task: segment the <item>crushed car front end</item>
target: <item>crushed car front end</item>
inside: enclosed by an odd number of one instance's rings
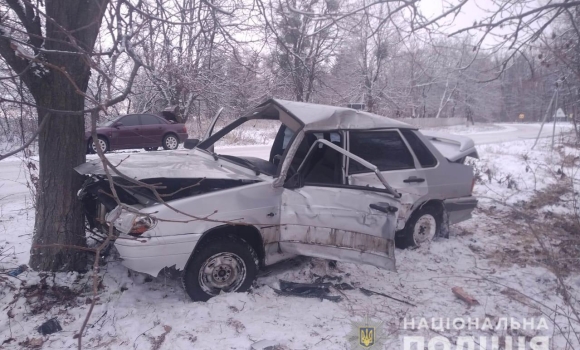
[[[201,236],[208,228],[220,224],[211,220],[224,196],[235,197],[237,187],[260,183],[260,178],[251,172],[233,168],[215,161],[211,156],[205,157],[202,151],[191,151],[183,154],[173,155],[140,154],[134,157],[133,162],[123,162],[116,172],[112,170],[106,171],[100,159],[93,160],[76,168],[77,172],[87,176],[85,183],[77,195],[83,204],[88,229],[101,235],[113,234],[116,238],[115,246],[120,255],[123,265],[133,270],[156,276],[162,268],[174,266],[178,269],[183,269]],[[140,169],[144,164],[155,162],[158,166],[153,169]],[[214,195],[222,191],[229,192],[216,199]],[[108,157],[112,163],[116,161],[116,155]],[[173,162],[171,157],[177,157],[178,162]],[[238,209],[242,208],[240,202],[236,202]],[[192,177],[183,177],[187,173]],[[235,205],[230,210],[235,211]]]

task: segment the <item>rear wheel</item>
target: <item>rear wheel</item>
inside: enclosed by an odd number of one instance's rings
[[[179,141],[178,137],[174,134],[169,134],[164,137],[163,142],[163,148],[166,150],[173,150],[177,149],[179,142]]]
[[[185,269],[183,280],[184,289],[193,301],[204,301],[223,292],[245,292],[250,288],[257,274],[257,256],[253,248],[246,241],[234,236],[220,236],[203,243],[196,248]]]
[[[416,210],[406,224],[405,227],[401,233],[396,239],[396,245],[400,248],[406,248],[420,245],[430,241],[436,236],[439,235],[441,229],[442,217],[442,212],[434,206],[425,206]]]
[[[97,143],[93,142],[92,143],[92,139],[89,139],[88,144],[89,151],[96,154],[97,152],[97,144],[101,149],[104,153],[105,153],[109,151],[109,147],[108,143],[106,139],[100,136],[99,135]]]

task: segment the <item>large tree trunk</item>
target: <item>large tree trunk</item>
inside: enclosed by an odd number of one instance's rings
[[[86,269],[86,251],[65,246],[86,247],[83,210],[81,204],[76,198],[76,194],[83,182],[82,176],[75,172],[73,168],[85,162],[84,127],[84,119],[82,115],[67,115],[47,114],[45,110],[38,109],[39,123],[44,118],[50,118],[39,135],[39,176],[35,228],[30,263],[35,270],[52,271],[77,271]],[[52,74],[51,86],[60,86],[58,89],[48,87],[42,90],[36,100],[39,105],[60,110],[84,110],[84,97],[77,93],[71,84],[60,80],[65,79],[62,74]]]
[[[72,247],[86,247],[83,209],[76,195],[82,184],[83,178],[72,169],[85,162],[84,127],[84,117],[82,113],[85,106],[84,94],[87,90],[90,74],[88,59],[80,55],[63,52],[92,52],[108,0],[75,1],[61,0],[46,1],[46,14],[51,20],[46,20],[46,39],[44,46],[50,52],[44,57],[52,69],[38,79],[30,81],[27,85],[38,106],[39,123],[48,115],[49,120],[39,135],[39,180],[35,227],[30,263],[35,270],[54,271],[74,271],[85,270],[87,261],[86,251]],[[79,111],[76,115],[52,113],[47,114],[47,109],[66,111]],[[70,45],[72,36],[76,45]]]

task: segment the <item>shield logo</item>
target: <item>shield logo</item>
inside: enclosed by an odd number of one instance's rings
[[[373,346],[375,343],[375,328],[373,327],[360,327],[359,330],[359,345],[360,345],[365,348],[369,348]]]

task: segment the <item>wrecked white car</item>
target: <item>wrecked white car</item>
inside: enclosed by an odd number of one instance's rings
[[[124,265],[133,270],[155,276],[166,266],[182,270],[185,289],[193,300],[205,300],[222,292],[244,291],[250,288],[259,268],[297,255],[368,264],[391,270],[395,269],[395,237],[401,246],[418,245],[446,232],[445,225],[469,219],[478,201],[471,195],[474,182],[472,168],[463,164],[466,156],[478,157],[473,142],[468,138],[449,135],[423,134],[411,126],[391,119],[353,109],[270,99],[213,134],[211,126],[203,142],[188,140],[191,150],[124,155],[108,157],[118,170],[109,170],[118,200],[114,199],[102,162],[97,159],[77,167],[76,171],[89,177],[79,195],[85,206],[89,225],[106,233],[111,224],[119,236],[115,243]],[[240,125],[252,120],[278,120],[280,126],[268,159],[215,154],[213,145]],[[145,187],[136,185],[131,179],[151,185]]]

